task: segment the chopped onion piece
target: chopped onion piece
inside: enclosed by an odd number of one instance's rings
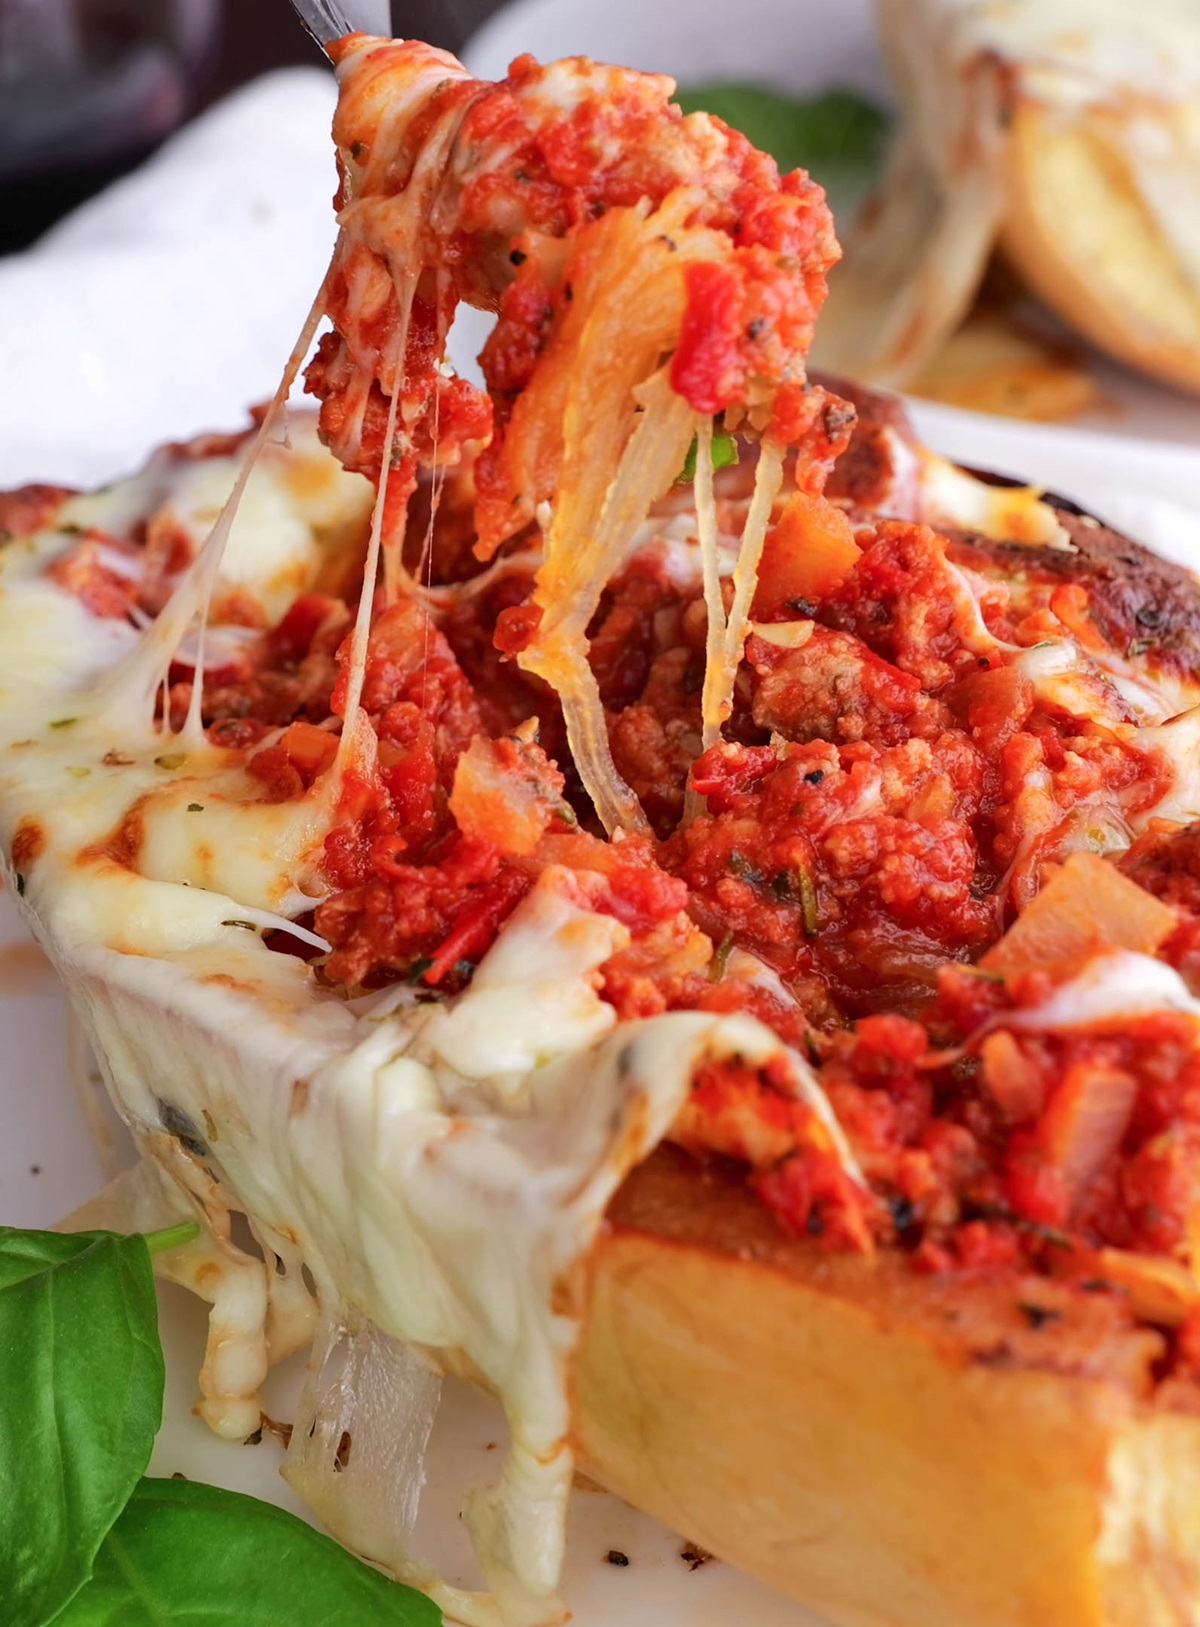
[[[441,1379],[406,1346],[390,1338],[359,1315],[345,1308],[326,1315],[313,1349],[282,1472],[285,1478],[335,1536],[398,1576],[426,1586],[431,1579],[427,1570],[415,1565],[408,1549],[425,1480],[425,1456],[440,1397]]]

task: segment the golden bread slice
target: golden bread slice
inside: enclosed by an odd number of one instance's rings
[[[1200,285],[1168,239],[1132,175],[1124,154],[1126,121],[1110,111],[1092,110],[1070,122],[1031,101],[1014,108],[1009,151],[1008,194],[1002,237],[1005,252],[1029,286],[1077,330],[1110,355],[1177,388],[1200,392]]]
[[[893,149],[878,187],[854,220],[838,222],[845,258],[835,272],[815,354],[821,365],[867,383],[911,386],[932,367],[934,398],[1026,416],[1024,386],[1008,393],[972,334],[963,345],[955,331],[972,308],[993,249],[1001,245],[1026,285],[1068,324],[1112,357],[1179,389],[1200,391],[1200,8],[1189,0],[1003,0],[876,0],[880,47],[901,109]],[[1053,401],[1055,414],[1065,411],[1069,394]],[[972,400],[971,371],[981,374]]]
[[[845,1627],[1176,1627],[1200,1621],[1200,1419],[1155,1401],[1150,1388],[1155,1334],[1104,1321],[1100,1296],[1047,1281],[947,1284],[896,1270],[894,1260],[829,1255],[812,1243],[785,1238],[749,1193],[667,1147],[626,1180],[588,1262],[588,1311],[574,1370],[574,1419],[580,1459],[595,1478],[726,1560],[745,1568]]]
[[[1052,422],[1070,419],[1096,405],[1100,395],[1082,359],[1067,346],[1023,328],[1006,313],[976,309],[907,386],[911,394],[950,405],[1032,421]]]

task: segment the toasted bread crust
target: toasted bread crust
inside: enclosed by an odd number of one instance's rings
[[[1144,659],[1147,667],[1193,681],[1200,680],[1200,593],[1193,573],[1094,519],[1062,505],[1061,499],[1050,498],[1073,547],[1066,549],[992,540],[977,534],[952,534],[950,556],[956,561],[1005,579],[1022,577],[1054,584],[1076,582],[1087,589],[1090,610],[1111,647]]]
[[[749,1195],[740,1202],[730,1178],[709,1177],[670,1150],[653,1158],[623,1189],[588,1266],[586,1328],[573,1373],[576,1445],[589,1474],[698,1542],[847,1627],[1151,1627],[1200,1621],[1200,1419],[1158,1406],[1150,1389],[1155,1334],[1087,1311],[998,1339],[993,1289],[899,1275],[889,1263],[833,1257],[806,1243],[784,1241]],[[1028,1354],[1041,1340],[1042,1363]]]
[[[1005,252],[1028,285],[1069,323],[1107,353],[1178,388],[1200,393],[1200,291],[1188,278],[1138,194],[1111,155],[1120,146],[1119,131],[1106,141],[1104,130],[1083,123],[1063,125],[1033,103],[1018,103],[1013,110],[1008,171],[1009,187],[1002,241]]]

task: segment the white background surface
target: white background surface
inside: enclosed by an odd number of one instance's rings
[[[124,472],[161,439],[242,423],[246,404],[269,395],[322,274],[331,243],[330,87],[318,74],[299,70],[271,77],[178,138],[154,163],[67,222],[30,255],[0,264],[0,326],[8,378],[22,381],[0,399],[0,486],[38,478],[87,484]],[[544,57],[578,51],[674,72],[685,78],[758,77],[804,90],[834,82],[879,91],[879,75],[866,26],[867,0],[739,0],[608,0],[603,7],[570,0],[521,0],[489,23],[466,57],[478,72],[496,76],[522,48]],[[1200,406],[1124,380],[1124,434],[1019,426],[934,407],[917,411],[926,439],[951,455],[1053,486],[1187,562],[1200,558],[1200,456]],[[26,937],[9,899],[0,903],[0,1222],[48,1226],[99,1187],[102,1172],[79,1116],[69,1075],[66,1008],[52,972]],[[688,1572],[676,1537],[602,1494],[576,1496],[567,1587],[579,1627],[806,1627],[813,1618],[719,1564]],[[152,1468],[218,1481],[286,1502],[275,1442],[241,1448],[216,1441],[190,1414],[203,1332],[199,1309],[173,1290],[162,1315],[170,1362],[167,1420]],[[440,1423],[424,1531],[439,1556],[455,1546],[460,1488],[492,1472],[499,1426],[488,1404],[458,1393]],[[603,1563],[609,1547],[631,1556],[627,1570]]]

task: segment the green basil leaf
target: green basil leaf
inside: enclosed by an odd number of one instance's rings
[[[737,443],[733,436],[721,429],[714,429],[712,440],[712,464],[714,472],[738,463],[739,458]],[[690,444],[681,473],[675,483],[687,485],[695,481],[698,452],[698,439],[694,436]]]
[[[184,1480],[144,1479],[99,1551],[92,1580],[54,1621],[53,1627],[265,1627],[437,1627],[442,1614],[426,1596],[394,1582],[358,1560],[332,1540],[280,1508],[243,1495]]]
[[[875,179],[880,167],[888,128],[887,114],[857,93],[835,88],[810,97],[796,98],[745,82],[718,82],[682,89],[675,98],[686,113],[704,109],[746,135],[753,144],[772,154],[783,171],[804,167],[826,188],[836,215],[852,207]]]
[[[102,1233],[61,1234],[0,1228],[0,1589],[5,1627],[42,1627],[88,1579],[97,1550],[143,1474],[161,1418],[164,1371],[149,1250],[143,1238]]]

